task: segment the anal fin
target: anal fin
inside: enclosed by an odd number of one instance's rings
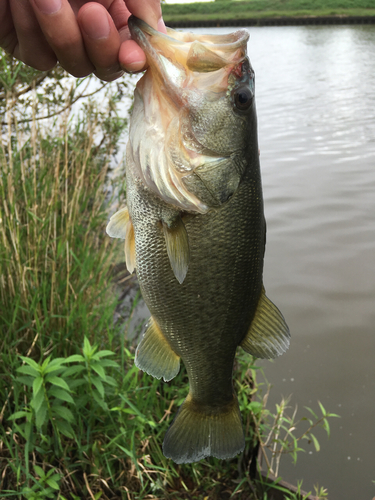
[[[167,382],[172,379],[178,374],[180,367],[180,357],[174,352],[158,326],[151,316],[148,326],[140,343],[137,348],[135,359],[135,363],[138,368],[158,379],[163,378]]]
[[[166,222],[162,222],[167,251],[171,266],[175,276],[179,283],[183,283],[187,273],[190,255],[188,236],[185,226],[180,216],[178,216],[169,226]]]
[[[255,315],[252,322],[249,330],[246,336],[240,345],[245,351],[256,357],[269,359],[274,358],[282,354],[288,349],[290,341],[290,332],[284,318],[279,310],[267,297],[263,286]]]

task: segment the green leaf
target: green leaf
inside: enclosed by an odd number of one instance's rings
[[[92,377],[92,382],[94,386],[95,386],[99,393],[102,398],[104,398],[104,395],[105,393],[103,385],[101,381],[98,377]]]
[[[94,390],[93,392],[93,396],[95,400],[103,410],[107,411],[108,409],[108,407],[104,400],[100,398],[99,394],[97,394]]]
[[[111,360],[106,360],[104,359],[100,361],[100,365],[104,367],[111,367],[118,368],[119,366],[120,365],[116,362]]]
[[[17,371],[24,374],[33,376],[34,378],[38,376],[39,376],[39,371],[30,366],[22,366],[18,368],[17,367]]]
[[[53,407],[52,405],[52,410],[53,414],[57,417],[61,417],[62,418],[70,423],[73,423],[75,419],[74,418],[73,413],[67,408],[61,405],[54,405]]]
[[[51,479],[47,479],[46,483],[52,488],[56,490],[59,490],[59,486],[57,482],[50,478]]]
[[[60,481],[61,479],[61,478],[60,474],[56,473],[55,474],[55,469],[51,468],[48,472],[47,471],[46,478],[50,477],[56,481]]]
[[[318,403],[319,405],[323,416],[326,416],[327,414],[327,413],[324,407],[320,401],[318,401]]]
[[[93,356],[95,359],[107,356],[111,356],[115,354],[115,353],[109,350],[103,350],[98,352]]]
[[[79,365],[73,365],[65,370],[64,373],[64,377],[67,378],[78,373],[80,373],[86,369],[85,366]]]
[[[51,357],[52,356],[48,356],[44,361],[41,366],[41,371],[44,372],[44,371],[47,367],[50,361]]]
[[[74,401],[71,395],[67,392],[65,390],[54,387],[50,387],[48,391],[48,395],[51,396],[51,395],[58,399],[68,402],[73,403],[74,405]]]
[[[34,470],[37,475],[41,478],[44,478],[45,476],[45,474],[43,470],[40,466],[36,465],[34,465]]]
[[[107,375],[106,378],[106,383],[114,387],[117,387],[118,385],[117,381],[112,377]]]
[[[314,444],[315,448],[317,452],[320,450],[320,445],[318,441],[314,435],[312,434],[310,434],[310,436]]]
[[[76,388],[86,384],[88,384],[88,383],[85,379],[81,378],[81,379],[72,380],[70,383],[70,386],[72,390],[75,390]]]
[[[85,335],[84,338],[84,342],[83,351],[85,356],[87,357],[91,357],[92,353],[93,354],[91,345],[87,337]]]
[[[25,363],[32,367],[37,371],[41,370],[40,369],[40,366],[32,359],[27,357],[21,356],[20,357],[24,363]]]
[[[104,381],[106,380],[106,376],[104,368],[97,362],[92,362],[90,366]]]
[[[26,411],[18,411],[9,416],[7,420],[15,420],[19,418],[27,417],[28,416],[28,412]]]
[[[45,401],[42,404],[39,409],[36,413],[36,417],[35,422],[37,428],[40,429],[41,429],[46,420],[47,414],[47,405]]]
[[[26,376],[18,376],[20,377],[16,377],[16,381],[20,382],[20,383],[25,385],[29,387],[33,387],[33,382],[34,378]]]
[[[55,423],[56,426],[59,431],[60,432],[67,437],[71,439],[74,439],[74,432],[70,424],[62,420],[56,420]]]
[[[319,418],[314,411],[310,408],[309,407],[305,407],[313,416],[317,421]]]
[[[51,383],[52,385],[60,387],[68,391],[69,392],[71,392],[71,390],[67,383],[62,378],[52,375],[51,375],[46,378],[46,381]]]
[[[33,380],[33,394],[34,398],[36,397],[43,385],[43,378],[40,376],[39,376]]]
[[[82,355],[76,354],[77,355],[72,355],[65,359],[66,364],[67,363],[76,362],[81,362],[85,361],[85,359]]]
[[[32,398],[31,405],[36,413],[38,412],[42,404],[45,400],[44,393],[44,391],[39,391],[39,392],[36,396]]]
[[[46,375],[50,373],[55,372],[61,371],[65,368],[64,367],[60,365],[62,365],[62,363],[55,364],[54,365],[52,361],[44,371],[45,376]]]

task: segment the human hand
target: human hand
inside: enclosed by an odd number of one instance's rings
[[[63,68],[75,77],[83,77],[94,72],[100,79],[111,81],[122,75],[124,71],[134,72],[143,70],[147,60],[141,48],[131,39],[127,24],[128,17],[132,14],[140,18],[159,31],[166,32],[161,15],[160,0],[0,0],[0,46],[17,58],[30,66],[43,71],[52,69],[58,60]]]

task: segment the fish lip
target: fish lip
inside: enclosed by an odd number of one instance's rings
[[[146,45],[144,41],[146,37],[142,37],[145,33],[151,36],[157,36],[164,40],[174,44],[181,45],[187,42],[200,41],[204,43],[208,40],[215,40],[215,48],[227,52],[232,52],[237,49],[244,46],[247,42],[250,36],[248,30],[244,29],[240,29],[232,33],[213,35],[197,34],[192,37],[193,34],[189,32],[177,32],[167,27],[167,32],[173,32],[174,36],[162,33],[151,27],[147,23],[133,15],[131,15],[128,20],[128,27],[133,39],[143,48],[142,44],[149,47],[149,43],[146,38]],[[190,38],[185,40],[185,37]]]
[[[177,40],[156,30],[147,24],[147,23],[131,14],[128,20],[128,27],[133,40],[140,46],[145,53],[148,64],[155,70],[167,91],[173,98],[175,104],[182,105],[184,100],[182,89],[171,81],[162,64],[160,55],[147,38],[146,34],[170,44],[183,45],[183,42]]]
[[[169,80],[168,75],[163,68],[162,59],[158,50],[154,48],[153,43],[145,36],[148,35],[166,46],[182,47],[188,44],[192,50],[196,44],[201,47],[205,47],[206,52],[215,53],[220,52],[221,56],[216,56],[222,62],[216,67],[205,71],[210,71],[228,66],[234,66],[246,58],[246,45],[249,38],[249,32],[243,28],[232,33],[216,35],[195,34],[188,32],[179,32],[167,28],[167,34],[162,33],[151,27],[147,23],[131,14],[128,20],[128,27],[133,40],[144,50],[148,64],[155,67],[162,78]],[[201,69],[193,64],[193,68],[189,62],[190,51],[185,62],[178,64],[179,69],[184,72],[186,77],[190,69],[199,73]],[[235,58],[233,54],[237,54]]]
[[[149,42],[145,36],[145,33],[151,36],[157,36],[168,41],[180,44],[183,43],[167,35],[156,30],[147,24],[147,23],[131,14],[128,20],[128,27],[131,35],[134,40],[140,45],[143,50],[145,49],[148,50],[153,46]]]

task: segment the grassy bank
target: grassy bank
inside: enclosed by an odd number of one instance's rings
[[[316,16],[320,17],[339,16],[375,16],[375,8],[373,0],[329,0],[326,2],[322,0],[318,0],[311,2],[304,0],[250,0],[246,1],[226,0],[219,0],[212,2],[181,4],[163,4],[163,14],[166,24],[188,21],[223,20],[236,19],[255,19],[289,17],[299,17]]]
[[[285,400],[273,412],[266,408],[268,385],[251,357],[240,353],[236,360],[234,385],[238,395],[246,433],[245,452],[229,462],[210,458],[199,463],[179,466],[164,457],[161,450],[164,435],[177,409],[187,395],[187,379],[185,369],[168,385],[144,374],[134,366],[134,346],[127,341],[127,330],[133,310],[120,307],[119,298],[129,280],[126,273],[118,274],[124,259],[123,244],[109,239],[105,233],[110,207],[118,202],[111,197],[112,188],[121,187],[123,179],[111,181],[108,172],[127,122],[119,117],[118,110],[128,93],[127,80],[99,86],[91,81],[68,79],[60,69],[48,74],[38,73],[0,54],[0,117],[1,127],[0,162],[0,498],[77,500],[212,499],[234,498],[239,500],[264,499],[271,486],[279,488],[280,460],[286,453],[295,461],[302,444],[319,449],[314,430],[320,425],[329,433],[329,413],[321,406],[315,413],[308,409],[300,421]],[[266,470],[278,478],[269,484],[258,478],[258,449]],[[285,499],[298,500],[302,495],[286,494]],[[324,490],[317,489],[320,499],[326,496]],[[135,289],[134,305],[140,298]]]

